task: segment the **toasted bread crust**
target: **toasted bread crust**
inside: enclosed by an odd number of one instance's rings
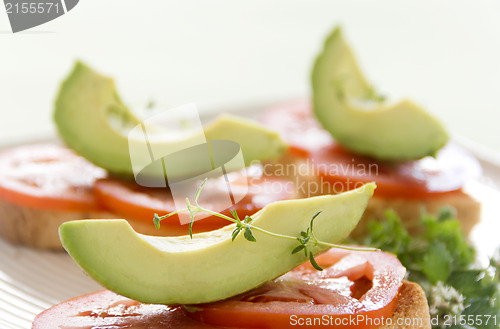
[[[68,211],[43,209],[21,206],[10,202],[0,198],[0,237],[15,245],[25,245],[33,248],[51,250],[62,250],[63,248],[59,239],[58,228],[62,223],[70,220],[89,219],[97,219],[102,218],[107,219],[118,218],[122,217],[112,213],[104,211]],[[134,220],[128,220],[131,225],[137,232],[152,235],[180,235],[176,232],[173,232],[164,226],[158,230],[154,227],[152,220],[150,224],[145,222]]]
[[[383,325],[378,329],[431,329],[429,310],[426,297],[424,291],[418,284],[407,281],[403,281],[403,285],[400,289],[396,308],[390,322]]]
[[[423,199],[387,198],[376,196],[371,198],[360,222],[354,233],[356,235],[362,235],[366,230],[366,224],[371,220],[381,220],[385,218],[385,212],[389,209],[394,210],[402,220],[406,228],[411,232],[418,232],[421,226],[420,220],[422,211],[436,215],[444,207],[452,207],[456,212],[457,219],[460,221],[463,232],[468,235],[476,224],[480,221],[481,205],[476,199],[462,191],[457,192],[433,198]]]

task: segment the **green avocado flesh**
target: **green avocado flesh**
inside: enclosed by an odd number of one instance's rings
[[[66,144],[78,153],[97,165],[115,174],[132,175],[133,171],[129,151],[129,144],[128,133],[132,128],[141,123],[122,102],[119,97],[112,79],[101,75],[82,63],[77,61],[73,70],[62,84],[55,103],[54,119],[60,135]],[[229,140],[239,143],[246,165],[255,160],[277,159],[286,151],[287,147],[278,133],[268,130],[262,126],[249,120],[232,116],[220,116],[203,130],[208,141],[219,139]],[[182,145],[193,145],[190,141],[199,140],[198,136],[189,136],[185,140],[175,141],[164,141],[156,139],[150,142],[151,148],[165,150],[179,150]],[[131,139],[132,145],[142,143]]]
[[[67,222],[60,226],[59,233],[63,246],[75,261],[91,276],[105,287],[119,294],[144,303],[175,304],[193,304],[211,302],[227,298],[252,289],[283,274],[306,261],[304,253],[290,253],[299,243],[294,239],[286,239],[275,237],[253,230],[256,242],[247,241],[241,232],[233,242],[231,238],[235,225],[230,225],[215,231],[193,235],[193,240],[189,236],[173,237],[159,237],[147,236],[136,233],[125,220],[80,220]],[[328,195],[304,199],[281,201],[270,204],[252,216],[254,226],[276,233],[296,237],[309,226],[312,216],[319,211],[322,213],[314,221],[314,231],[318,239],[325,242],[336,243],[345,239],[358,223],[375,188],[375,184],[369,183],[360,188],[337,195]],[[309,250],[316,254],[328,248],[321,246],[312,246]]]
[[[315,115],[321,123],[332,135],[337,141],[354,152],[385,160],[411,160],[433,155],[447,143],[448,136],[442,124],[435,118],[410,100],[404,100],[392,105],[383,104],[382,100],[374,91],[371,85],[367,82],[359,68],[353,53],[349,46],[344,39],[340,28],[336,28],[327,39],[322,52],[317,58],[313,68],[312,77],[313,100]]]

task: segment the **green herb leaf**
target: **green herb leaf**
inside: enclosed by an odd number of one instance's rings
[[[434,241],[441,241],[449,253],[453,262],[453,269],[463,269],[474,262],[475,255],[475,251],[468,243],[461,229],[460,224],[457,220],[442,216],[440,221],[432,216],[426,215],[422,218],[425,228],[425,232],[423,237],[427,243],[431,243]]]
[[[240,232],[242,228],[240,227],[238,227],[234,229],[232,233],[232,241],[234,241],[236,237],[237,237]]]
[[[316,270],[321,271],[324,269],[318,265],[316,261],[312,252],[310,252],[309,255],[309,259],[311,263],[311,264]]]
[[[190,218],[189,229],[189,234],[191,239],[193,238],[193,234],[192,229],[194,221],[194,217],[192,217]]]
[[[252,242],[256,242],[256,240],[250,228],[249,227],[245,227],[244,234],[244,236],[247,240]]]
[[[453,209],[449,207],[441,208],[438,214],[437,219],[440,222],[448,220],[452,220],[452,219],[456,218],[456,211]]]
[[[394,211],[387,211],[385,214],[386,219],[383,221],[373,221],[368,224],[369,234],[365,239],[363,243],[392,253],[405,256],[402,258],[407,258],[411,256],[406,254],[410,248],[411,239],[408,233],[401,223],[400,219]]]
[[[244,223],[248,224],[252,222],[253,220],[250,216],[246,216],[244,220]]]
[[[491,269],[486,270],[466,270],[453,272],[447,283],[453,286],[467,298],[464,303],[466,307],[462,314],[464,317],[480,315],[483,320],[482,322],[477,321],[469,328],[481,329],[498,328],[500,315],[500,293],[498,284]],[[491,318],[489,322],[486,322],[487,317]],[[496,324],[494,318],[496,315]]]
[[[438,281],[445,282],[447,281],[449,276],[451,273],[452,264],[453,260],[451,255],[448,251],[445,244],[439,241],[435,241],[429,245],[428,249],[423,258],[420,264],[422,271],[427,277],[427,278],[432,285],[436,284]]]
[[[229,210],[232,215],[237,221],[241,223],[241,220],[240,220],[238,215],[236,211],[237,210],[231,209]]]
[[[321,213],[323,211],[319,211],[314,215],[313,216],[310,223],[310,230],[312,233],[313,229],[313,223],[317,216],[318,217]]]
[[[450,276],[447,283],[454,287],[458,287],[460,292],[470,297],[479,297],[487,295],[491,295],[492,291],[491,290],[492,286],[487,283],[493,282],[493,279],[487,275],[485,271],[481,269],[470,269],[468,270],[461,270],[453,272]]]
[[[305,245],[301,245],[303,244],[300,245],[293,249],[292,254],[293,254],[297,253],[305,248]]]
[[[402,225],[398,216],[393,212],[386,212],[386,221],[369,223],[369,235],[364,239],[364,243],[396,254],[404,266],[408,269],[407,274],[408,279],[419,283],[425,290],[436,314],[449,314],[462,313],[456,317],[475,317],[480,316],[483,322],[476,321],[473,325],[459,325],[448,327],[452,329],[470,329],[497,328],[500,317],[500,292],[497,266],[500,262],[500,254],[491,260],[489,269],[475,268],[475,251],[468,243],[460,227],[460,223],[454,217],[456,213],[448,208],[441,210],[437,216],[423,214],[421,220],[420,231],[411,236]],[[454,291],[462,295],[462,301],[457,301]],[[454,297],[456,301],[448,304],[447,300],[452,301]],[[452,304],[462,306],[453,308]],[[498,317],[495,324],[493,316]],[[485,321],[490,316],[489,324]],[[438,325],[433,328],[442,328]]]

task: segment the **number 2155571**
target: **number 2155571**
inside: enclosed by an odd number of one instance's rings
[[[23,3],[15,2],[17,3],[6,2],[5,5],[7,14],[17,14],[21,13],[26,14],[34,14],[39,13],[37,14],[50,13],[59,13],[60,9],[59,3],[45,2],[46,3],[40,2],[21,2]]]

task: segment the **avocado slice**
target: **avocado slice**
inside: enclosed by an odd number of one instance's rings
[[[315,61],[312,73],[312,82],[314,113],[325,129],[329,131],[336,140],[354,152],[385,160],[407,160],[418,159],[428,155],[434,156],[438,150],[446,144],[448,136],[442,124],[422,108],[410,100],[405,99],[397,103],[390,105],[384,104],[383,98],[377,95],[373,88],[366,80],[359,68],[353,53],[343,36],[341,29],[337,27],[327,39],[322,52]]]
[[[60,226],[59,233],[63,246],[75,261],[91,276],[105,287],[124,296],[146,303],[175,304],[193,304],[210,302],[227,298],[252,289],[289,271],[306,260],[304,253],[290,253],[299,243],[295,240],[274,237],[252,230],[257,242],[248,242],[241,233],[231,242],[234,223],[215,231],[193,235],[193,240],[189,236],[173,237],[153,237],[136,233],[125,220],[80,220],[67,222]],[[337,195],[329,195],[303,199],[282,201],[270,204],[252,216],[254,226],[276,233],[297,237],[308,227],[312,217],[316,212],[321,211],[314,223],[314,232],[319,240],[332,243],[344,240],[357,224],[375,188],[375,183],[369,183],[357,189]],[[328,249],[322,245],[309,248],[315,254]]]
[[[112,79],[99,74],[81,62],[76,62],[72,71],[62,84],[55,103],[54,119],[60,135],[66,144],[95,164],[115,174],[133,176],[133,171],[130,158],[128,132],[134,127],[141,123],[123,103],[119,97]],[[204,129],[207,141],[219,139],[231,140],[240,144],[246,165],[256,160],[276,159],[286,151],[287,146],[277,132],[271,131],[260,125],[250,120],[226,115],[218,118]],[[151,142],[151,149],[179,149],[178,145],[169,145],[170,141],[155,140]],[[181,140],[174,143],[190,145],[188,140]],[[189,136],[190,140],[197,140],[197,136]],[[141,143],[139,139],[131,143]]]

